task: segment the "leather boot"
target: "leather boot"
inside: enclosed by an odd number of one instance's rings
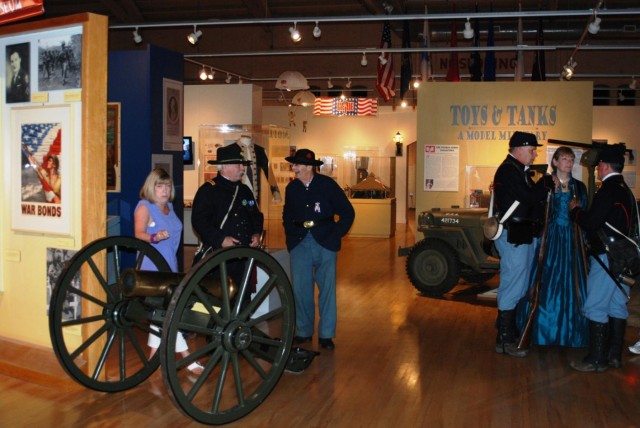
[[[516,310],[508,310],[506,311],[498,311],[497,327],[498,331],[496,342],[496,352],[516,357],[526,357],[528,354],[528,350],[517,349],[515,311]]]
[[[609,323],[600,323],[593,321],[589,321],[589,354],[581,360],[571,362],[570,365],[573,369],[583,372],[605,372],[609,367],[607,362],[608,350],[608,341]]]
[[[610,317],[609,320],[609,339],[608,362],[608,366],[611,368],[621,368],[622,351],[624,343],[624,337],[627,321],[626,319],[622,319]]]

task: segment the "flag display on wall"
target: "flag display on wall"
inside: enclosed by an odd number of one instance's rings
[[[0,2],[0,24],[4,24],[6,23],[29,18],[40,15],[44,13],[43,0],[5,0]]]
[[[376,116],[378,104],[377,99],[367,98],[344,98],[346,99],[327,97],[317,97],[315,100],[313,114],[319,116]]]

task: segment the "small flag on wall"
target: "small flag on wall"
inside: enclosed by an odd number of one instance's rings
[[[369,98],[345,98],[345,99],[329,97],[317,97],[315,100],[313,114],[319,116],[376,116],[378,104],[377,99]]]

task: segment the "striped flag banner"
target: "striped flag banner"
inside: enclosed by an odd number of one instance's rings
[[[345,98],[345,99],[329,97],[317,97],[315,100],[313,114],[317,116],[377,116],[378,100],[371,98]]]

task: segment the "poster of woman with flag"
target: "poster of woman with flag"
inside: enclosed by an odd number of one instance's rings
[[[31,231],[42,231],[54,233],[70,233],[70,218],[71,214],[69,198],[62,195],[69,194],[69,175],[70,171],[69,146],[69,106],[56,106],[55,107],[17,108],[12,111],[15,147],[12,173],[14,198],[13,211],[13,228]]]

